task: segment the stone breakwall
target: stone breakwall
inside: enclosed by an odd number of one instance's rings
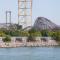
[[[13,37],[11,38],[11,42],[7,43],[2,41],[4,40],[1,40],[5,37],[0,37],[0,46],[1,48],[6,47],[35,47],[48,46],[55,46],[60,45],[54,40],[53,40],[49,37],[38,37],[34,38],[37,40],[33,42],[29,42],[25,41],[27,40],[27,37],[26,37],[21,38],[23,37]],[[22,38],[22,41],[17,40],[16,38],[20,39],[19,38],[21,39]],[[42,39],[46,38],[45,39],[45,40]]]
[[[0,44],[0,47],[3,47],[1,48],[6,47],[41,47],[45,46],[43,47],[48,46],[46,47],[51,46],[58,46],[58,43],[55,41],[43,42],[45,41],[38,41],[34,42],[25,42],[27,43],[21,42],[17,42],[13,43],[13,42],[8,43],[4,43],[4,42]]]

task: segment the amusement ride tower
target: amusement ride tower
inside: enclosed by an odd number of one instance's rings
[[[32,0],[18,0],[18,24],[22,26],[22,28],[25,28],[32,25]]]

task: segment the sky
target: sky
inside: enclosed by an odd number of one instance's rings
[[[33,0],[33,4],[32,13],[32,23],[34,23],[37,17],[44,17],[50,20],[58,25],[60,25],[60,0]],[[6,11],[11,11],[12,12],[12,16],[11,19],[12,17],[12,22],[17,23],[18,17],[18,0],[1,0],[0,3],[0,23],[1,23],[5,22],[6,18],[5,20],[6,16],[5,18],[6,14],[5,15]]]

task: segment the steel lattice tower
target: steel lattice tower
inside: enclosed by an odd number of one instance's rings
[[[10,24],[11,26],[11,11],[6,11],[6,25]]]
[[[21,27],[24,28],[28,26],[31,26],[32,24],[32,0],[18,0],[18,24],[23,26]]]

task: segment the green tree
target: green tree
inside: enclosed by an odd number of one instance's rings
[[[36,29],[32,29],[28,31],[29,35],[27,40],[30,41],[36,41],[35,38],[35,37],[40,36],[41,36],[41,32],[34,30]]]
[[[29,36],[29,35],[28,31],[21,31],[19,32],[20,36]]]
[[[41,33],[43,37],[48,37],[48,30],[42,30]]]
[[[57,31],[53,32],[52,36],[54,40],[55,39],[56,41],[60,41],[60,31]]]
[[[3,40],[3,42],[11,42],[11,37],[7,35]]]
[[[7,35],[2,31],[0,31],[0,37],[3,37]]]

